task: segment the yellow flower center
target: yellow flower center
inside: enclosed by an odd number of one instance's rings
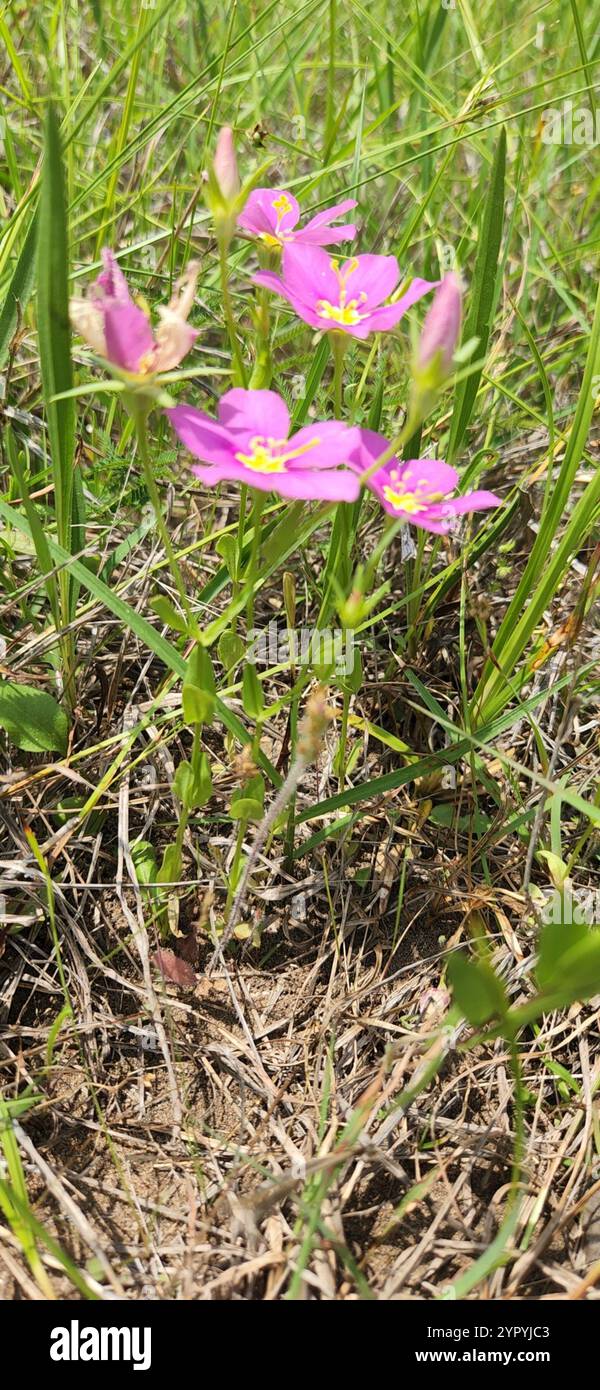
[[[287,463],[304,454],[320,443],[320,439],[316,437],[295,449],[284,450],[288,442],[284,439],[279,439],[257,435],[251,438],[250,443],[251,452],[247,454],[240,452],[235,453],[235,458],[246,467],[253,471],[264,473],[280,473],[285,472]],[[285,452],[275,452],[281,450]]]
[[[396,511],[401,511],[410,515],[419,513],[425,510],[432,504],[441,502],[446,494],[438,492],[428,492],[427,489],[430,485],[427,479],[419,479],[415,489],[402,492],[396,488],[386,484],[382,489],[384,497]],[[400,473],[395,469],[389,474],[393,482],[400,482]],[[411,475],[411,470],[404,472],[402,482]]]
[[[358,261],[355,257],[341,266],[337,259],[330,259],[330,266],[334,273],[338,282],[339,290],[339,304],[334,304],[326,299],[318,300],[316,307],[318,315],[326,320],[345,325],[352,325],[360,322],[363,316],[359,311],[358,305],[365,302],[367,295],[363,292],[356,298],[348,300],[347,279],[358,267]]]
[[[287,238],[285,233],[280,232],[281,223],[284,216],[289,213],[293,212],[293,208],[286,194],[282,193],[272,201],[272,206],[277,215],[277,221],[274,233],[260,233],[261,238],[266,245],[277,248],[281,247]]]
[[[286,239],[284,234],[279,236],[268,233],[260,233],[260,236],[263,242],[268,246],[279,250]]]
[[[385,498],[395,510],[411,514],[419,513],[425,509],[425,503],[417,498],[416,494],[408,492],[401,493],[388,485],[383,486],[383,493]]]
[[[292,206],[286,194],[282,193],[275,199],[273,201],[272,205],[278,216],[279,223],[285,214],[293,211]]]
[[[146,376],[154,373],[156,356],[153,348],[141,357],[138,365],[138,369],[136,373],[131,375],[140,376]]]

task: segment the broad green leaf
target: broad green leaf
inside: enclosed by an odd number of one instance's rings
[[[164,595],[155,595],[150,602],[150,606],[162,622],[173,630],[181,634],[187,632],[187,626],[185,618],[181,615],[170,600]]]
[[[173,783],[173,788],[185,811],[190,812],[205,805],[212,794],[212,779],[210,766],[206,753],[201,750],[194,765],[186,760],[182,760],[177,767]]]
[[[155,851],[150,841],[138,840],[131,845],[131,856],[138,882],[142,885],[147,885],[156,881],[157,873],[157,864]]]
[[[504,1014],[506,1009],[506,996],[501,982],[490,965],[483,961],[470,960],[463,952],[457,952],[451,956],[448,968],[448,976],[456,1003],[472,1026],[481,1025],[493,1017]]]
[[[230,814],[232,819],[256,822],[260,822],[264,814],[264,795],[265,791],[264,780],[259,774],[247,781],[243,788],[238,788],[233,794],[230,807]]]
[[[179,881],[181,874],[181,854],[176,844],[170,844],[165,847],[161,864],[157,874],[157,882],[164,883],[174,884]]]
[[[219,658],[226,672],[229,672],[235,668],[243,657],[246,649],[243,639],[236,632],[224,632],[221,636],[219,640],[217,649]]]
[[[211,659],[207,650],[198,643],[192,651],[189,658],[182,688],[182,698],[184,718],[187,724],[210,724],[214,716],[216,700],[216,684]]]
[[[242,700],[244,711],[250,718],[256,719],[260,717],[264,708],[264,693],[254,665],[249,662],[244,667],[242,682]]]
[[[538,962],[536,975],[540,988],[544,991],[560,989],[562,981],[562,962],[570,951],[588,938],[590,928],[584,923],[568,923],[551,922],[545,926],[540,937]]]
[[[38,689],[8,681],[0,681],[0,724],[16,747],[24,751],[65,753],[67,748],[68,726],[67,716],[51,695]]]

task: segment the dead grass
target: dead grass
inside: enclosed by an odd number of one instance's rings
[[[74,789],[95,786],[115,757],[115,738],[152,707],[161,674],[132,641],[104,623],[101,651],[90,645],[74,748],[101,745],[66,771],[27,754],[5,769],[2,804],[5,828],[0,887],[17,922],[3,938],[0,967],[1,1069],[4,1097],[17,1097],[29,1086],[43,1096],[21,1129],[32,1210],[96,1287],[129,1298],[278,1300],[289,1291],[301,1252],[304,1268],[296,1297],[331,1300],[434,1298],[490,1245],[505,1209],[514,1143],[513,1087],[502,1041],[465,1051],[467,1028],[445,1029],[445,965],[474,910],[483,915],[494,949],[494,961],[514,1002],[527,998],[538,927],[522,887],[528,840],[506,832],[493,804],[485,844],[465,828],[434,824],[430,810],[445,803],[441,776],[367,803],[354,829],[287,868],[277,843],[255,873],[249,908],[255,943],[237,945],[225,975],[204,975],[211,948],[207,925],[221,906],[214,859],[230,860],[234,834],[223,813],[232,775],[223,756],[209,817],[188,835],[187,884],[181,887],[179,923],[168,944],[196,967],[195,989],[169,987],[150,964],[159,940],[130,869],[129,844],[138,835],[167,838],[174,814],[169,782],[182,737],[172,722],[179,698],[168,696],[101,799],[99,822],[57,821],[56,809]],[[528,1191],[505,1263],[470,1295],[483,1299],[595,1298],[598,1273],[597,1085],[600,1002],[596,999],[521,1035],[520,1052],[527,1095],[525,1168]],[[354,710],[425,753],[441,735],[414,707],[401,662],[392,663],[382,635]],[[549,692],[537,716],[548,749],[562,726],[554,771],[589,791],[597,764],[592,704],[564,722],[565,699]],[[48,926],[45,888],[21,835],[24,822],[32,823],[53,872],[60,947],[75,1019],[64,1022],[47,1068],[47,1042],[63,998]],[[445,708],[457,701],[456,604],[449,602],[420,657],[431,690]],[[1,1227],[2,1297],[32,1298],[36,1289],[12,1234]],[[316,768],[301,787],[299,808],[333,791],[333,729]],[[440,1047],[446,1055],[436,1078],[406,1107],[396,1101]],[[530,782],[514,787],[490,758],[489,769],[503,788],[505,814],[536,799]],[[535,766],[536,745],[525,722],[504,743],[524,766]],[[464,764],[453,796],[467,820],[476,810],[468,767]],[[396,756],[370,739],[365,744],[369,776],[388,770]],[[556,627],[576,599],[579,574],[575,568],[551,619]],[[265,728],[270,755],[276,763],[285,740],[285,716]],[[51,1257],[45,1258],[58,1297],[79,1297]],[[489,559],[472,592],[495,594]],[[362,1124],[351,1144],[339,1140],[350,1116],[359,1111]],[[552,675],[586,655],[558,649]],[[471,671],[483,656],[473,623],[469,623]],[[27,631],[19,633],[10,661],[30,646]],[[594,882],[592,855],[579,868]],[[304,893],[304,916],[297,918],[297,893]],[[485,847],[490,881],[479,871]],[[581,829],[575,816],[570,831],[573,845]]]

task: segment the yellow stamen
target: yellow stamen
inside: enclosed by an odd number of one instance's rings
[[[278,215],[279,222],[285,214],[293,211],[292,206],[286,194],[282,193],[279,197],[273,200],[272,206]]]
[[[285,238],[285,236],[281,236],[281,237],[267,233],[261,233],[260,236],[263,242],[268,246],[273,248],[280,249]]]
[[[275,450],[285,449],[287,439],[277,439],[272,437],[254,436],[250,441],[251,454],[237,452],[234,457],[245,466],[254,471],[266,473],[278,473],[285,472],[287,463],[311,450],[320,443],[320,439],[315,437],[297,448],[274,454]]]
[[[358,305],[364,303],[367,297],[363,291],[358,297],[347,301],[347,288],[346,281],[358,268],[358,258],[352,258],[341,267],[338,259],[332,258],[329,264],[336,277],[339,287],[339,304],[335,305],[325,299],[317,301],[316,309],[319,316],[327,320],[344,325],[353,325],[359,323],[364,316],[359,313]]]
[[[426,500],[420,501],[414,493],[409,492],[401,493],[386,484],[383,488],[383,493],[385,498],[396,511],[400,511],[410,514],[416,514],[426,509]]]
[[[328,300],[319,300],[316,307],[317,313],[324,319],[346,325],[358,324],[363,316],[358,311],[357,305],[359,301],[355,299],[346,304],[334,305]]]

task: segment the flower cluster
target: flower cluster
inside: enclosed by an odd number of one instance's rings
[[[394,329],[408,309],[435,289],[413,366],[413,396],[422,402],[431,399],[450,372],[461,324],[461,287],[457,275],[446,275],[440,284],[416,277],[398,294],[401,276],[396,257],[363,253],[342,261],[325,249],[356,237],[355,224],[339,222],[357,203],[349,198],[301,222],[301,208],[292,193],[282,188],[241,188],[231,130],[226,128],[220,133],[215,160],[209,173],[210,196],[226,243],[235,228],[258,241],[269,258],[281,258],[280,272],[260,268],[253,281],[285,299],[304,322],[341,343]],[[459,481],[456,470],[437,459],[398,461],[389,442],[375,432],[329,419],[291,433],[287,405],[275,391],[234,387],[219,400],[216,420],[186,402],[166,410],[178,436],[199,462],[192,470],[206,487],[229,479],[287,498],[351,503],[366,485],[389,515],[438,534],[448,531],[457,515],[499,505],[500,498],[484,490],[452,498]],[[154,379],[176,367],[192,346],[198,332],[188,324],[199,268],[191,263],[168,304],[158,309],[159,323],[154,332],[146,304],[133,299],[112,251],[103,251],[103,271],[86,296],[71,301],[71,318],[80,335],[125,381],[129,391],[147,392]]]

